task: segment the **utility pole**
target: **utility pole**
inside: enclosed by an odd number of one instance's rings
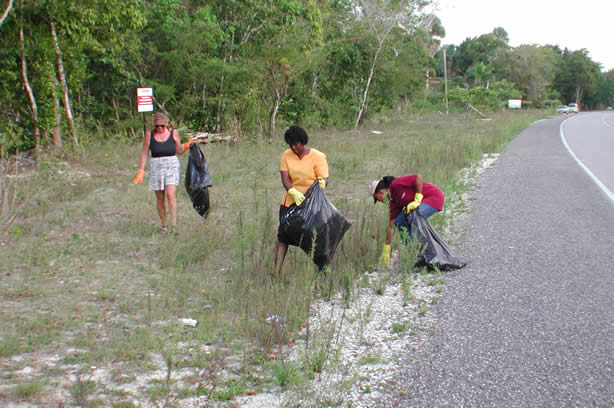
[[[447,116],[449,111],[448,108],[448,96],[447,75],[447,62],[446,49],[444,46],[443,50],[444,64],[444,82],[445,98],[446,114]]]

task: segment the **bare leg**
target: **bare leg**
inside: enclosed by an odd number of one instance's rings
[[[275,269],[274,274],[276,279],[279,279],[281,274],[281,269],[288,250],[288,245],[281,242],[277,241],[275,249]]]
[[[165,194],[164,190],[155,190],[157,209],[161,222],[162,227],[164,230],[167,226],[166,214],[165,201]]]
[[[176,201],[176,185],[165,185],[165,191],[168,202],[168,206],[170,215],[170,224],[171,228],[175,228],[177,223],[177,216],[176,212],[177,208]]]

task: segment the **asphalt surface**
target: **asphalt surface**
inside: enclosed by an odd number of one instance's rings
[[[423,352],[416,355],[408,352],[407,370],[399,382],[404,385],[395,401],[387,406],[415,407],[614,407],[614,204],[580,167],[565,148],[560,137],[560,124],[566,118],[557,118],[535,123],[512,141],[493,167],[481,177],[462,242],[455,252],[471,262],[462,270],[448,273],[444,291],[434,312],[438,317],[438,322]],[[614,139],[614,129],[610,128],[610,136]]]
[[[614,192],[614,111],[606,111],[602,112],[592,113],[589,115],[573,115],[563,122],[563,129],[566,142],[573,153],[582,164],[586,166],[610,192]]]

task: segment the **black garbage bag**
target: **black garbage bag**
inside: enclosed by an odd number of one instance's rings
[[[407,233],[410,239],[419,240],[423,246],[424,252],[416,264],[419,267],[436,268],[443,271],[448,271],[463,268],[466,264],[466,262],[452,255],[449,248],[428,221],[417,211],[412,211],[406,218],[408,229]]]
[[[194,142],[190,147],[185,179],[185,187],[190,198],[193,204],[194,209],[202,216],[206,217],[209,212],[210,206],[208,189],[212,184],[207,162],[199,146]]]
[[[346,231],[350,228],[351,224],[327,198],[316,181],[305,194],[305,199],[300,206],[292,206],[281,220],[279,232],[284,242],[301,248],[304,252],[313,257],[313,261],[321,270],[332,261],[334,254]],[[312,249],[315,237],[315,248]]]

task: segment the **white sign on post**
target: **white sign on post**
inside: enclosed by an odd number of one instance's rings
[[[522,100],[520,99],[509,99],[508,102],[508,108],[511,109],[520,109],[522,106]]]
[[[137,112],[153,112],[153,88],[137,88]]]

